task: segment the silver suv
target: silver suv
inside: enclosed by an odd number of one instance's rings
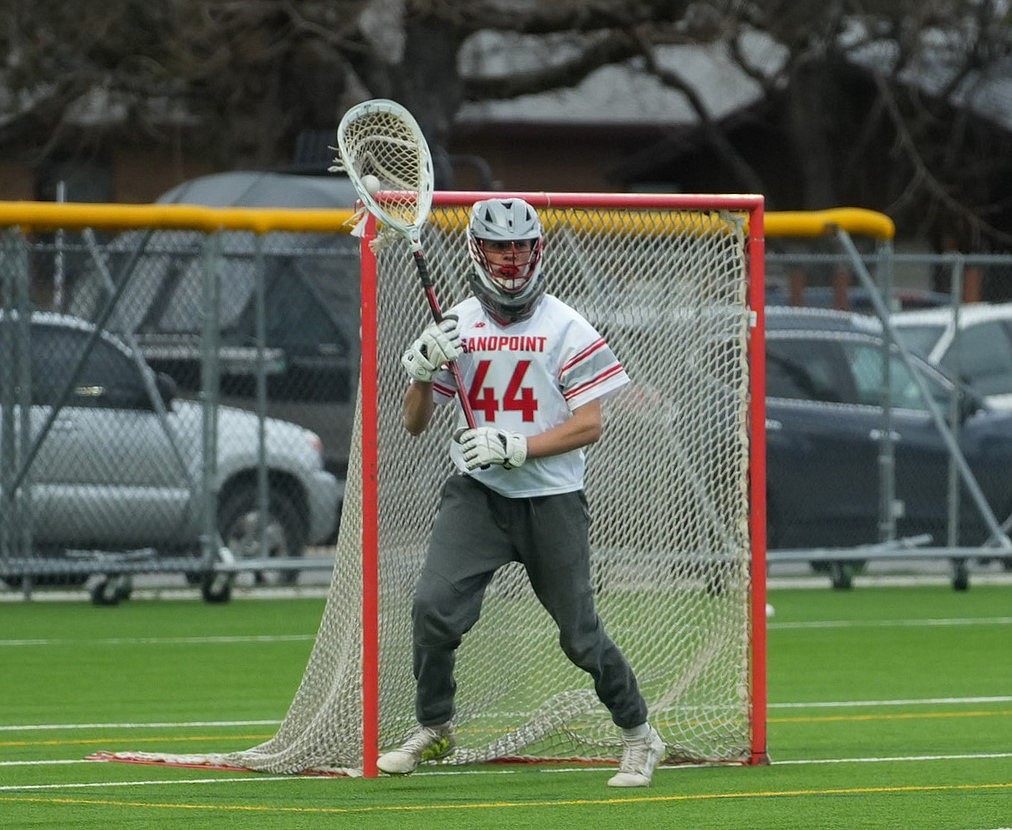
[[[254,413],[227,407],[217,408],[215,425],[206,427],[202,404],[175,398],[173,380],[154,373],[139,353],[114,336],[76,317],[35,311],[28,326],[14,314],[0,315],[0,556],[24,555],[26,549],[57,556],[69,551],[124,551],[153,548],[159,555],[197,555],[204,526],[202,494],[215,493],[215,520],[222,540],[237,558],[260,556],[260,529],[265,529],[268,556],[300,557],[308,545],[322,542],[334,531],[343,487],[337,478],[323,470],[321,442],[315,433],[294,424],[268,417],[263,423],[263,457],[266,463],[267,516],[259,518],[258,459],[260,455],[260,422]],[[206,478],[203,457],[215,445],[213,470]],[[292,582],[298,571],[280,570],[277,580]],[[30,440],[23,440],[25,403],[28,407]]]

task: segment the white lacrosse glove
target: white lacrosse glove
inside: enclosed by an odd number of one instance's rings
[[[480,427],[473,429],[459,430],[454,437],[461,446],[463,458],[468,471],[493,465],[500,465],[508,470],[523,465],[527,456],[527,441],[523,435],[488,427]]]
[[[463,353],[461,337],[456,316],[447,314],[439,323],[432,322],[402,355],[401,362],[409,376],[416,381],[431,382],[442,366],[454,360]]]

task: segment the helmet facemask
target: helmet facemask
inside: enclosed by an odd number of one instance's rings
[[[475,251],[471,254],[491,282],[506,295],[516,295],[521,293],[538,271],[541,256],[542,242],[540,238],[503,242],[495,240],[474,239]]]
[[[477,202],[473,208],[467,232],[468,246],[472,261],[471,288],[487,312],[502,323],[508,324],[529,317],[544,292],[540,270],[543,242],[540,222],[535,209],[522,199],[490,199]]]

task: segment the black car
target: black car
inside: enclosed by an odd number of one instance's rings
[[[896,538],[930,535],[933,548],[947,546],[949,451],[915,379],[894,347],[889,353],[891,408],[884,407],[884,338],[879,320],[852,313],[769,307],[766,318],[767,460],[769,549],[844,548],[885,542],[880,531],[882,443],[890,437],[894,446]],[[976,395],[956,385],[932,366],[914,356],[913,363],[942,414],[955,413],[957,442],[999,524],[1012,510],[1012,413],[989,409]],[[963,486],[961,495],[958,545],[978,545],[989,539],[988,525]],[[954,394],[957,408],[949,410]]]

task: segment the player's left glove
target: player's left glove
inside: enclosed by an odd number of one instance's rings
[[[523,465],[527,456],[527,441],[523,435],[488,427],[480,427],[458,431],[455,438],[461,445],[463,458],[468,470],[487,467],[491,465],[500,465],[508,470]]]

